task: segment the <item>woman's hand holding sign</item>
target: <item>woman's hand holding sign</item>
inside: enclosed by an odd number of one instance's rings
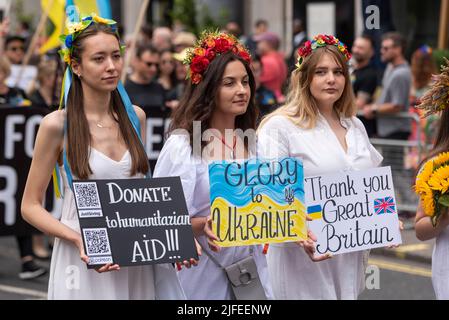
[[[85,253],[82,239],[80,234],[79,233],[76,242],[75,240],[75,245],[76,245],[79,251],[80,255],[80,259],[87,264],[89,263],[89,259],[87,255]],[[101,273],[113,271],[119,271],[121,267],[117,264],[108,263],[100,267],[94,269],[99,273]]]
[[[317,256],[315,256],[315,242],[317,242],[317,238],[313,233],[312,231],[308,230],[307,234],[309,239],[296,242],[297,244],[303,248],[309,257],[313,262],[318,262],[326,260],[332,258],[332,255],[328,253],[328,254]],[[306,219],[308,221],[312,221],[312,219],[311,218],[307,216]]]
[[[209,215],[208,217],[197,217],[191,218],[191,222],[194,234],[196,238],[200,237],[201,236],[206,236],[208,244],[211,250],[215,252],[219,252],[222,248],[215,243],[215,242],[220,240],[219,239],[214,233],[212,230],[212,220]]]

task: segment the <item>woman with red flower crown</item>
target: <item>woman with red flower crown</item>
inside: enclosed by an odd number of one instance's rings
[[[321,35],[308,42],[298,50],[298,59],[297,68],[292,74],[289,94],[285,105],[274,112],[262,121],[258,133],[258,150],[261,157],[268,158],[294,157],[303,159],[304,176],[315,176],[349,170],[360,170],[378,166],[383,159],[370,143],[363,125],[355,116],[356,112],[353,94],[347,64],[350,56],[345,46],[334,37]],[[271,244],[267,257],[275,299],[356,299],[363,288],[368,251],[362,251],[337,255],[330,260],[330,256],[315,256],[314,236],[310,235],[311,239],[299,245],[295,243]]]
[[[254,154],[254,143],[246,142],[236,133],[236,129],[246,130],[255,128],[258,113],[254,102],[255,90],[255,82],[250,66],[250,56],[236,38],[224,33],[205,33],[184,62],[189,65],[190,80],[183,98],[174,114],[170,129],[170,135],[159,156],[154,173],[154,177],[180,176],[195,236],[202,247],[202,253],[197,267],[193,269],[183,269],[178,273],[181,284],[188,299],[199,300],[228,300],[237,298],[225,272],[224,268],[241,260],[253,256],[260,282],[252,281],[259,284],[256,296],[252,293],[245,299],[272,298],[266,259],[261,246],[245,246],[221,248],[216,245],[217,237],[212,233],[210,223],[210,192],[208,163],[217,160],[247,159]],[[194,121],[200,124],[200,129],[196,130]],[[194,144],[195,139],[199,141],[198,145]]]

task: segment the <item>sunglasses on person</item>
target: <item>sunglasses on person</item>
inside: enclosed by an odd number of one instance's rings
[[[142,61],[149,67],[153,67],[152,66],[158,67],[158,63],[146,61]]]
[[[380,50],[383,51],[387,51],[395,47],[394,45],[390,46],[381,46]]]
[[[6,50],[17,52],[18,51],[23,51],[26,49],[22,46],[17,46],[19,47],[10,47]]]

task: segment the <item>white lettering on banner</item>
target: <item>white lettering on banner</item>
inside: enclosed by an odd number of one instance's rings
[[[150,240],[146,239],[142,241],[146,252],[143,252],[138,240],[134,242],[133,257],[132,261],[134,264],[139,256],[139,262],[144,262],[156,260],[159,260],[165,256],[166,250],[165,246],[162,242],[157,239],[152,239]],[[161,252],[158,256],[158,250],[156,244],[158,244]],[[151,251],[149,245],[149,244],[151,241]],[[143,236],[146,237],[146,235]]]
[[[149,160],[156,160],[160,154],[160,150],[155,150],[152,145],[162,143],[166,132],[167,132],[170,124],[170,119],[158,118],[147,118],[146,127],[146,149],[148,156]],[[163,126],[163,135],[155,133],[155,128]]]
[[[13,159],[15,154],[14,149],[15,142],[22,141],[23,137],[22,133],[18,132],[15,132],[15,127],[17,124],[21,124],[25,123],[25,115],[11,115],[6,118],[5,129],[5,144],[4,159]]]
[[[33,156],[34,147],[35,139],[35,132],[36,132],[35,128],[39,126],[43,118],[43,116],[39,115],[34,115],[27,120],[25,131],[25,149],[26,155],[30,158],[34,157]]]
[[[152,217],[136,218],[121,218],[118,211],[115,212],[116,216],[116,219],[110,218],[107,215],[106,218],[107,228],[131,228],[157,226],[173,226],[190,225],[190,219],[188,215],[182,215],[176,216],[176,212],[174,211],[172,216],[161,216],[159,209]]]
[[[172,201],[168,194],[170,191],[170,187],[145,188],[141,188],[127,189],[129,188],[122,189],[118,184],[114,183],[108,183],[107,185],[109,190],[110,204],[114,204],[123,201],[127,203],[150,202],[165,202]]]
[[[5,144],[4,159],[14,159],[16,154],[15,149],[15,143],[24,140],[23,131],[16,131],[16,125],[21,124],[25,124],[26,120],[25,133],[24,150],[26,154],[29,158],[32,158],[34,146],[36,129],[39,125],[42,120],[43,116],[37,115],[31,116],[27,121],[25,115],[10,115],[6,117],[5,126]]]
[[[4,166],[0,166],[0,177],[6,178],[6,188],[0,191],[0,202],[5,204],[4,208],[5,206],[4,224],[8,226],[15,224],[16,220],[16,200],[15,196],[17,189],[18,180],[17,175],[15,170],[10,167]]]

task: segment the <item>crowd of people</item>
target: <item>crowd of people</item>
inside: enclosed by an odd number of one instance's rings
[[[253,35],[243,37],[236,22],[229,23],[221,32],[204,33],[198,38],[189,32],[162,27],[142,28],[127,70],[121,51],[121,42],[116,30],[95,15],[84,29],[73,32],[66,66],[73,75],[64,109],[56,111],[60,100],[63,66],[55,55],[45,55],[22,67],[27,39],[8,34],[7,25],[3,22],[1,34],[3,56],[0,60],[0,106],[45,108],[49,113],[42,121],[37,137],[28,180],[23,196],[22,209],[24,219],[39,230],[55,238],[51,263],[48,298],[53,299],[232,299],[236,297],[222,268],[248,256],[254,259],[265,297],[269,299],[356,299],[363,289],[363,278],[369,251],[363,251],[335,256],[315,256],[313,234],[306,242],[271,245],[266,256],[260,246],[220,248],[210,226],[210,203],[207,163],[214,160],[247,159],[258,154],[263,157],[302,157],[305,176],[378,167],[381,163],[392,166],[393,176],[397,165],[384,149],[383,158],[370,142],[371,137],[393,140],[421,139],[426,145],[432,145],[436,132],[437,115],[417,123],[423,130],[412,126],[408,118],[395,115],[416,111],[413,107],[431,84],[431,76],[436,70],[430,47],[422,46],[413,53],[410,66],[405,57],[406,45],[405,38],[395,31],[382,36],[380,53],[386,69],[380,82],[378,70],[370,63],[376,52],[373,39],[366,35],[357,36],[352,46],[352,58],[346,47],[333,36],[320,35],[309,42],[301,21],[295,21],[292,56],[280,52],[281,38],[270,30],[266,20],[257,20]],[[184,268],[177,274],[171,264],[125,268],[110,263],[93,271],[82,267],[88,260],[83,247],[70,182],[73,176],[82,179],[115,179],[147,176],[151,171],[154,177],[180,176],[200,256],[199,260],[184,261]],[[146,119],[154,116],[156,112],[171,120],[156,165],[151,169],[144,147],[147,138]],[[54,166],[62,168],[64,199],[61,220],[52,217],[42,203]],[[28,279],[43,275],[47,271],[35,264],[31,237],[17,237],[23,264],[21,277]],[[203,141],[200,154],[196,154],[188,136],[178,134],[179,130],[193,134],[193,121],[202,121],[201,133],[211,129],[216,137],[207,142]],[[226,130],[257,130],[257,145],[252,145],[236,134],[231,142],[224,139]],[[74,265],[80,267],[81,287],[76,290],[65,286],[66,268]],[[419,169],[419,150],[409,149],[401,154],[411,169]],[[132,104],[128,106],[117,86],[124,73],[124,86]],[[224,41],[226,45],[214,47]]]

